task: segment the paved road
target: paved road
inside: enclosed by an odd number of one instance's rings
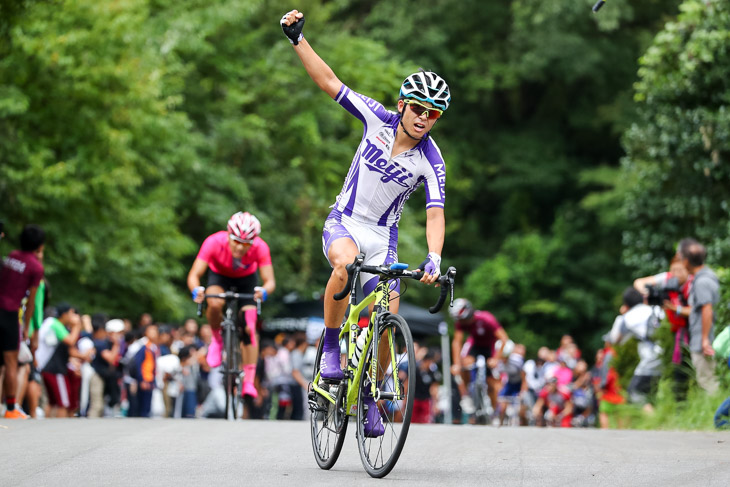
[[[13,422],[0,419],[0,486],[62,486],[66,485],[169,486],[297,485],[302,487],[314,484],[349,486],[375,483],[425,485],[538,485],[542,486],[599,485],[730,486],[730,433],[710,433],[617,431],[426,425],[414,425],[398,465],[385,480],[370,479],[361,466],[352,427],[348,432],[342,455],[332,471],[321,471],[314,462],[309,441],[308,423],[205,420],[79,419]]]

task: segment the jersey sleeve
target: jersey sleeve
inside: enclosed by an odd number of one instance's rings
[[[433,208],[444,208],[445,204],[445,181],[446,177],[445,164],[440,151],[433,141],[431,140],[427,149],[426,156],[429,162],[429,166],[425,173],[426,209]]]
[[[51,327],[54,334],[59,342],[64,340],[69,334],[69,332],[61,322],[56,320],[52,323]]]
[[[393,114],[384,108],[382,104],[366,96],[360,94],[353,91],[343,84],[338,94],[334,100],[363,123],[367,129],[369,125],[387,122],[393,117]]]
[[[215,245],[214,242],[214,234],[206,238],[202,245],[196,258],[204,261],[210,264],[212,253]]]
[[[270,253],[270,249],[267,243],[261,239],[260,244],[258,251],[258,258],[257,263],[259,267],[272,265],[272,262]]]

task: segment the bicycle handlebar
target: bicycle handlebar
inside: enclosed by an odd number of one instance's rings
[[[342,290],[334,295],[334,300],[341,300],[354,291],[353,282],[356,275],[362,272],[393,278],[407,278],[419,280],[423,277],[424,271],[413,271],[405,269],[394,269],[386,265],[379,266],[363,265],[364,254],[359,254],[352,263],[346,266],[348,277],[347,283]],[[453,292],[455,281],[456,269],[453,267],[449,267],[446,273],[438,278],[437,281],[441,286],[441,290],[439,298],[436,304],[429,308],[429,312],[433,314],[437,313],[442,307],[446,299],[447,294],[450,292],[450,305],[453,305]]]
[[[259,307],[260,307],[261,300],[255,298],[255,294],[249,293],[239,293],[228,291],[224,293],[220,293],[204,294],[204,302],[198,303],[197,310],[197,316],[201,318],[204,304],[206,303],[205,299],[210,298],[218,298],[223,299],[227,302],[234,300],[241,299],[254,299]]]

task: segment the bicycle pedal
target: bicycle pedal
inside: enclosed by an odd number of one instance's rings
[[[335,379],[329,379],[321,377],[320,378],[319,386],[322,387],[322,384],[329,385],[339,385],[342,381],[343,380]]]

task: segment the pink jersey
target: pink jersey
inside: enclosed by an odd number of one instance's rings
[[[261,266],[272,265],[269,246],[259,237],[255,238],[252,245],[241,259],[234,259],[230,250],[228,232],[221,231],[211,235],[203,242],[197,258],[205,261],[213,272],[227,277],[236,278],[244,277],[253,274]]]

